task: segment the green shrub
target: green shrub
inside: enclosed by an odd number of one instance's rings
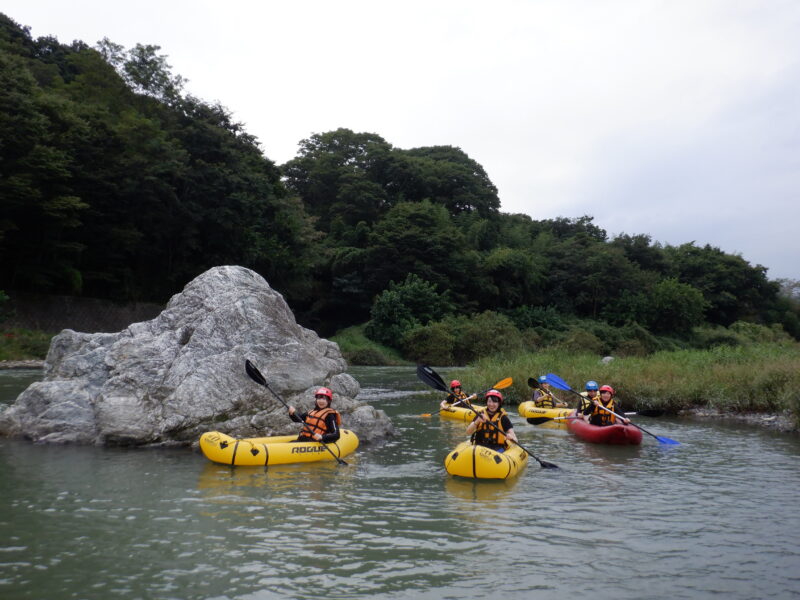
[[[407,364],[396,350],[379,344],[367,338],[364,332],[365,325],[356,325],[339,331],[330,339],[338,344],[343,355],[349,364],[374,366],[381,365],[398,365]]]
[[[557,349],[564,351],[588,353],[598,355],[606,354],[606,344],[594,334],[582,328],[574,328],[569,331],[567,336],[556,345]]]
[[[347,362],[352,365],[373,366],[380,366],[392,364],[392,362],[386,355],[376,348],[362,348],[353,351],[343,352],[343,355]]]
[[[453,350],[457,340],[446,324],[442,322],[436,322],[428,325],[415,327],[405,333],[402,342],[403,356],[408,359],[417,362],[440,365],[450,365],[454,364]]]
[[[8,329],[0,330],[0,360],[42,360],[46,357],[53,335],[38,331],[14,328],[15,329]]]
[[[405,281],[399,284],[391,282],[388,288],[376,297],[370,312],[371,319],[367,325],[365,332],[370,339],[395,348],[401,348],[403,334],[418,325],[425,325],[431,321],[441,319],[451,308],[446,294],[436,293],[436,286],[411,273],[407,275]]]
[[[520,352],[524,345],[522,335],[509,318],[491,311],[487,311],[467,318],[463,316],[445,319],[445,323],[456,333],[456,342],[454,346],[453,354],[456,364],[467,364],[479,357]]]

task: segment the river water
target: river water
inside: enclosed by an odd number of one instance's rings
[[[794,436],[739,425],[639,417],[637,422],[652,432],[680,441],[680,446],[663,446],[647,434],[641,447],[610,447],[585,444],[560,429],[539,429],[512,415],[520,441],[540,458],[560,465],[560,470],[541,469],[533,459],[517,479],[505,482],[460,480],[445,474],[443,458],[464,436],[464,424],[419,415],[436,411],[438,400],[415,379],[414,368],[352,368],[351,373],[363,384],[360,399],[388,412],[399,437],[378,445],[362,445],[344,467],[329,463],[263,468],[223,467],[188,449],[152,450],[39,445],[0,437],[0,599],[179,599],[258,600],[278,598],[484,598],[495,595],[532,598],[800,598],[800,440]],[[0,371],[0,403],[8,403],[41,373],[37,371]]]

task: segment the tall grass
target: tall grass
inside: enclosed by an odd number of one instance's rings
[[[374,366],[385,365],[406,365],[411,363],[401,357],[399,351],[377,343],[367,338],[364,332],[366,326],[362,325],[354,326],[339,331],[330,339],[338,344],[343,355],[349,364]]]
[[[46,357],[53,334],[46,333],[41,331],[16,328],[10,329],[0,329],[0,360],[24,360],[43,359]]]
[[[580,354],[557,350],[482,359],[461,376],[467,390],[485,387],[495,381],[512,375],[515,384],[505,392],[512,403],[527,400],[531,392],[526,379],[550,372],[556,373],[577,391],[582,391],[586,380],[596,380],[600,385],[608,384],[615,388],[626,409],[660,408],[673,413],[692,407],[714,408],[729,412],[773,412],[790,411],[797,420],[800,415],[800,344],[754,344],[746,346],[723,346],[705,350],[684,350],[659,352],[645,357],[617,358],[604,365],[595,354]],[[563,392],[564,399],[570,400],[570,392]]]

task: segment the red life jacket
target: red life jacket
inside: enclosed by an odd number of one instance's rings
[[[325,421],[327,416],[332,413],[335,414],[337,425],[341,426],[341,415],[336,411],[329,407],[321,409],[314,409],[308,412],[305,419],[305,425],[303,429],[299,434],[299,438],[313,440],[314,435],[318,433],[322,435],[329,433]]]

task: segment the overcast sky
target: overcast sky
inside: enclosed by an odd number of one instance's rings
[[[208,101],[222,103],[260,142],[265,155],[280,165],[296,155],[299,140],[341,127],[377,134],[398,148],[456,145],[483,166],[499,191],[503,212],[530,214],[535,219],[589,215],[610,234],[649,234],[655,241],[675,245],[693,241],[718,247],[769,268],[768,277],[800,279],[800,207],[800,3],[795,0],[578,1],[562,0],[379,0],[189,1],[3,0],[0,10],[38,36],[54,35],[64,44],[78,38],[91,45],[105,37],[128,48],[138,43],[160,45],[173,71],[189,80],[184,91]]]

